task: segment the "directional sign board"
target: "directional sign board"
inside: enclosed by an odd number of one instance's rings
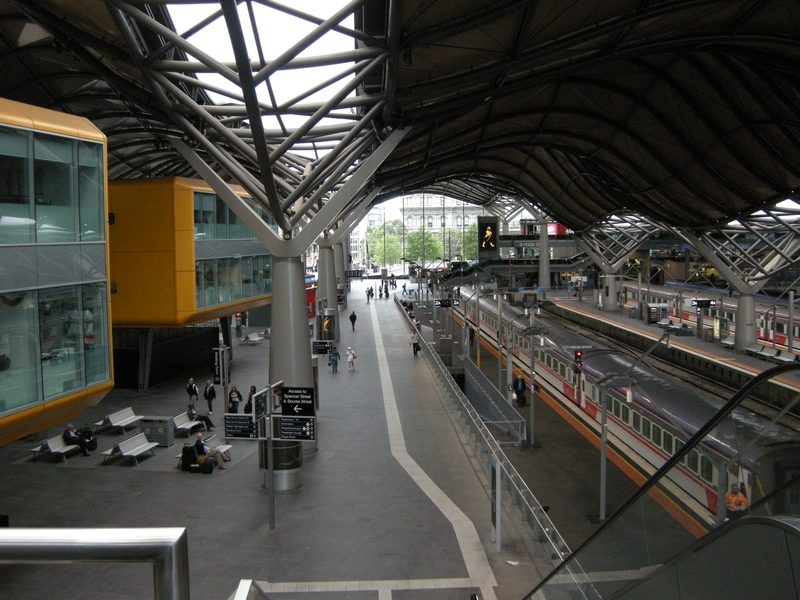
[[[312,354],[323,355],[330,354],[332,350],[332,341],[327,341],[314,340],[312,343]]]
[[[251,414],[237,414],[227,413],[224,415],[225,427],[225,438],[235,438],[254,439],[258,438],[256,427],[256,423]]]
[[[716,300],[710,299],[705,299],[693,298],[691,301],[691,306],[699,308],[707,308],[716,306]]]
[[[296,417],[283,415],[272,417],[276,423],[273,430],[273,439],[287,441],[292,440],[315,441],[315,417]]]
[[[435,306],[444,308],[455,307],[460,307],[460,299],[435,299],[434,302]]]
[[[282,407],[281,411],[283,415],[295,417],[311,417],[315,416],[314,403],[314,388],[284,387],[282,397]]]

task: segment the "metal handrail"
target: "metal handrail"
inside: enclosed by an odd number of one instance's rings
[[[162,528],[98,529],[92,528],[80,529],[10,528],[0,530],[0,563],[26,563],[85,562],[89,563],[126,562],[148,562],[153,563],[155,600],[190,600],[188,542],[185,528]]]

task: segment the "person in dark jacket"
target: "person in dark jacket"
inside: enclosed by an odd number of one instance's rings
[[[351,315],[349,317],[350,322],[351,322],[353,332],[355,329],[355,325],[357,318],[355,311],[353,311]]]
[[[81,447],[84,456],[88,456],[90,455],[88,447],[88,440],[77,431],[72,424],[69,424],[62,437],[67,445],[77,445]]]
[[[213,400],[216,399],[216,391],[214,386],[210,380],[207,380],[203,395],[208,404],[209,414],[213,414]]]

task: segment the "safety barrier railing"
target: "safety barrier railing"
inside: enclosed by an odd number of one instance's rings
[[[499,432],[504,434],[508,439],[504,441],[498,441],[502,444],[518,444],[522,445],[527,442],[526,433],[526,423],[523,418],[477,366],[470,357],[465,355],[464,360],[465,377],[467,378],[467,389],[471,391],[471,403],[481,415],[485,423],[492,426]]]
[[[568,598],[600,599],[620,596],[649,577],[654,577],[682,552],[714,530],[732,520],[749,516],[778,516],[796,511],[796,492],[800,479],[795,465],[800,452],[800,436],[793,413],[800,404],[799,394],[769,417],[760,416],[748,408],[761,388],[773,378],[800,371],[800,363],[775,367],[762,373],[749,382],[685,443],[673,440],[675,452],[649,480],[538,586],[525,599]]]
[[[79,529],[0,528],[0,563],[19,563],[26,564],[63,562],[82,563],[94,563],[149,562],[153,564],[154,582],[154,596],[156,600],[189,600],[190,596],[187,535],[185,528]]]
[[[450,399],[462,418],[466,431],[466,437],[479,461],[483,473],[489,482],[491,477],[491,457],[494,456],[501,471],[504,497],[503,505],[513,518],[522,542],[530,554],[559,564],[570,552],[568,546],[555,527],[543,507],[504,453],[500,443],[494,437],[490,429],[472,405],[435,351],[422,337],[420,341],[423,356],[441,375],[435,378],[443,394]],[[414,329],[414,324],[407,318],[408,329]],[[398,300],[397,305],[402,310]]]

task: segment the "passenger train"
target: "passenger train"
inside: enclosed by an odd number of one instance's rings
[[[570,403],[587,418],[600,423],[602,410],[600,381],[608,374],[623,374],[635,380],[634,386],[608,389],[607,418],[609,434],[616,437],[628,460],[644,468],[649,476],[660,467],[718,412],[722,404],[692,387],[666,377],[644,366],[636,365],[632,358],[589,341],[585,337],[547,321],[544,346],[540,336],[535,337],[534,348],[537,384],[544,380],[557,394],[556,401]],[[702,444],[691,451],[669,478],[681,492],[685,503],[707,525],[724,520],[724,494],[732,482],[743,482],[750,504],[800,474],[800,432],[780,424],[770,427],[768,419],[743,409],[737,409],[734,414],[736,436],[729,420]],[[503,305],[503,346],[512,343],[512,353],[521,373],[528,374],[530,367],[531,336],[519,334],[530,325],[528,316],[515,306]],[[498,310],[496,300],[480,298],[481,339],[485,343],[497,345]],[[472,289],[464,287],[461,295],[464,314],[473,326],[477,321],[476,299]],[[757,440],[743,455],[736,450]],[[576,364],[575,350],[580,350],[582,366]]]
[[[705,319],[711,319],[711,325],[716,320],[723,333],[733,337],[736,328],[737,298],[728,296],[727,292],[706,286],[689,284],[682,284],[673,286],[641,286],[641,304],[653,306],[663,306],[668,312],[670,318],[692,325],[696,325],[697,309],[692,303],[696,299],[707,299],[716,301],[715,307],[701,309]],[[788,323],[788,304],[786,299],[777,299],[764,295],[756,295],[756,327],[758,339],[763,342],[786,348],[789,330]],[[620,297],[623,307],[638,308],[640,303],[638,283],[625,282],[621,285]],[[793,336],[796,341],[800,335],[800,311],[795,310],[793,321]],[[795,341],[792,345],[797,349],[800,345]]]

